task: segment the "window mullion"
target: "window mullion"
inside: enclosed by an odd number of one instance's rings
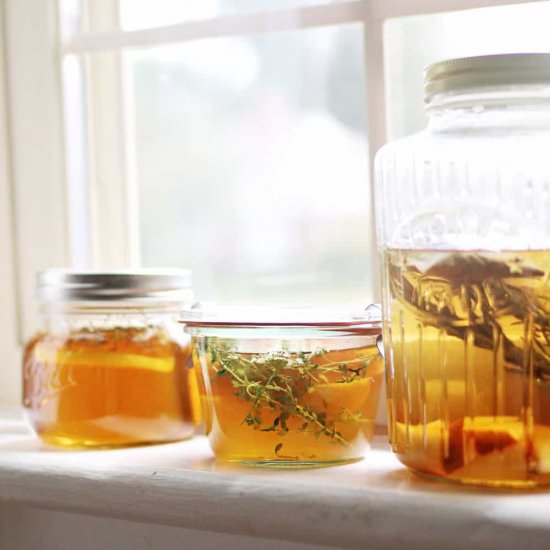
[[[137,264],[137,209],[135,205],[133,188],[128,167],[126,120],[126,108],[121,52],[91,54],[85,58],[85,73],[87,82],[88,118],[91,195],[90,199],[91,209],[93,252],[93,265],[97,268],[131,266]],[[113,0],[98,2],[92,1],[88,3],[87,22],[90,30],[118,27],[118,2]]]
[[[369,208],[371,213],[370,220],[370,251],[377,251],[376,228],[376,222],[374,210],[375,199],[374,194],[374,157],[379,148],[386,143],[387,133],[387,119],[385,89],[384,51],[383,44],[383,22],[371,16],[367,16],[364,26],[365,59],[367,80],[366,84],[367,118],[368,123],[367,132],[369,155]],[[373,255],[371,263],[372,272],[371,276],[374,300],[380,302],[380,274],[376,264],[376,256]],[[386,408],[382,403],[386,400],[383,392],[377,413],[377,424],[386,424]]]
[[[131,47],[151,47],[159,45],[209,38],[240,36],[258,33],[266,33],[344,24],[363,21],[368,2],[361,0],[350,0],[350,1],[291,9],[238,15],[224,15],[204,20],[194,20],[167,26],[128,31],[118,30],[105,30],[108,26],[97,28],[89,27],[89,31],[66,41],[63,47],[63,53],[82,53],[121,49]],[[91,0],[89,4],[90,8],[97,4],[99,8],[113,1],[95,2]]]

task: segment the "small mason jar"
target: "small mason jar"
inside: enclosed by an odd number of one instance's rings
[[[548,147],[550,140],[550,54],[512,54],[450,60],[431,65],[425,73],[425,97],[429,122],[426,131],[385,146],[376,157],[376,198],[379,247],[383,258],[383,298],[390,441],[401,462],[417,472],[464,483],[498,486],[527,487],[550,482],[550,167]]]
[[[192,302],[191,275],[188,270],[147,271],[102,273],[49,270],[37,276],[37,293],[41,308],[44,327],[25,346],[23,362],[23,405],[33,429],[47,443],[69,447],[107,447],[157,443],[184,439],[191,436],[200,413],[196,380],[192,366],[189,340],[177,323],[178,312]]]
[[[186,312],[183,320],[187,331],[192,337],[193,361],[202,372],[200,390],[204,413],[207,436],[217,459],[254,466],[291,467],[325,466],[353,462],[363,458],[374,433],[377,406],[383,374],[383,363],[375,343],[381,333],[380,310],[375,308],[356,316],[343,315],[328,311],[239,308],[226,308],[213,311],[197,310]]]

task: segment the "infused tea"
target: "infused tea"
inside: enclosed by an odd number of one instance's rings
[[[390,437],[393,448],[403,463],[417,471],[466,482],[493,485],[526,486],[550,482],[550,251],[480,252],[401,250],[387,250],[385,257],[387,282],[385,341],[386,346]]]
[[[316,349],[312,351],[297,351],[293,349],[245,350],[241,344],[238,352],[232,340],[206,336],[201,342],[195,357],[202,367],[204,376],[202,394],[207,411],[207,430],[211,445],[217,457],[223,460],[284,466],[302,466],[349,462],[362,458],[374,431],[374,425],[383,371],[383,362],[374,343],[374,338],[370,337],[366,346],[334,349]],[[365,337],[354,337],[365,341]]]
[[[66,446],[85,446],[96,447],[156,442],[182,439],[191,436],[199,409],[195,373],[190,367],[190,348],[187,342],[179,342],[159,326],[70,330],[66,335],[40,333],[27,346],[24,353],[23,372],[23,402],[35,430],[46,442]]]

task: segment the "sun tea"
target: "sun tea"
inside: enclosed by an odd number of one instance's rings
[[[490,252],[433,251],[391,249],[386,251],[385,344],[386,348],[390,436],[393,448],[403,463],[416,471],[463,482],[489,485],[527,486],[550,482],[550,251]]]
[[[205,339],[197,357],[202,366],[204,375],[203,398],[210,412],[207,416],[207,433],[216,456],[222,460],[285,466],[298,466],[349,462],[362,458],[373,435],[378,399],[383,373],[383,363],[372,338],[370,346],[334,350],[320,349],[302,352],[279,350],[259,353],[235,351],[229,342],[213,337]]]
[[[23,403],[35,431],[46,442],[63,446],[90,447],[121,446],[184,439],[192,435],[199,405],[195,376],[190,359],[190,347],[187,341],[179,342],[160,326],[70,330],[66,335],[40,333],[26,346],[23,364]]]

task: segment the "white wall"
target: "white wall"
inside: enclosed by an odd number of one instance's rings
[[[14,228],[12,214],[13,199],[11,181],[11,173],[9,149],[9,133],[7,115],[6,79],[4,17],[4,3],[0,1],[0,68],[0,404],[18,402],[20,389],[19,379],[20,367],[19,368],[20,356],[18,337],[18,322],[16,312],[16,289]]]

